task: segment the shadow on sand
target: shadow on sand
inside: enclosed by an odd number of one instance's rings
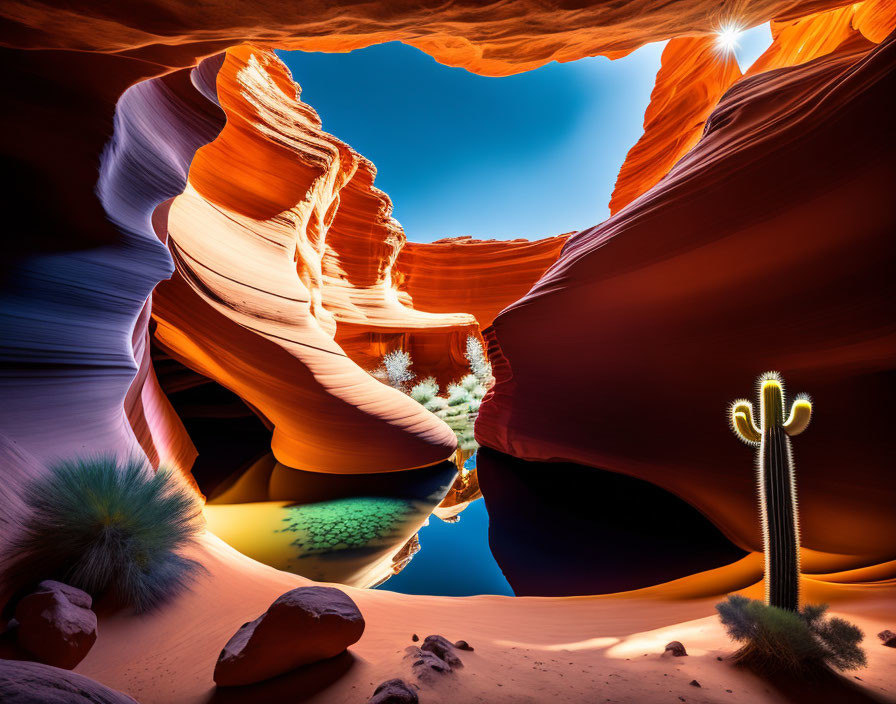
[[[304,702],[323,691],[346,674],[357,663],[357,658],[346,650],[342,654],[328,660],[303,667],[286,674],[257,684],[237,687],[220,687],[215,689],[206,704],[244,704],[249,701],[258,704],[293,702]]]
[[[807,677],[780,675],[770,676],[754,670],[752,671],[785,699],[796,704],[885,704],[891,700],[883,696],[871,692],[850,674],[843,675],[826,668],[820,668]]]

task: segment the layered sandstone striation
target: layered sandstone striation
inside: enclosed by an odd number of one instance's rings
[[[5,168],[16,175],[5,216],[13,239],[3,264],[0,329],[3,358],[0,449],[13,461],[0,503],[0,516],[14,526],[19,485],[53,457],[102,451],[139,455],[189,471],[197,451],[157,383],[148,353],[150,313],[154,314],[156,339],[175,359],[237,393],[272,430],[274,451],[285,466],[331,472],[379,472],[421,466],[449,456],[454,440],[438,422],[364,373],[384,350],[410,348],[421,370],[445,380],[462,368],[461,341],[497,315],[491,347],[500,382],[481,420],[481,440],[517,458],[566,460],[647,478],[697,506],[742,548],[758,545],[747,469],[735,445],[714,435],[731,392],[766,368],[777,367],[816,396],[821,411],[814,436],[801,443],[798,462],[820,467],[802,489],[806,543],[836,569],[847,555],[863,564],[893,552],[882,506],[893,497],[879,462],[887,454],[876,415],[894,366],[883,301],[892,298],[881,273],[892,260],[883,231],[891,227],[892,139],[882,126],[892,89],[891,47],[870,51],[892,31],[895,10],[887,0],[844,5],[836,0],[760,0],[737,16],[745,26],[774,18],[775,41],[764,59],[724,93],[735,67],[710,64],[707,35],[729,18],[705,0],[683,0],[670,6],[641,1],[573,8],[542,3],[332,4],[325,9],[263,1],[170,8],[163,3],[102,7],[76,2],[62,10],[14,0],[0,8],[8,100],[0,131]],[[326,132],[269,47],[343,51],[386,40],[404,40],[446,63],[498,76],[587,55],[620,56],[647,41],[670,38],[644,134],[621,173],[615,217],[564,242],[405,244],[385,196],[373,187],[374,167]],[[669,409],[686,409],[689,432],[678,434],[666,420]],[[491,277],[494,261],[511,253],[517,263]],[[842,488],[834,467],[849,467],[854,481]],[[700,86],[705,92],[680,101],[675,91]],[[561,249],[561,260],[527,293]]]
[[[793,389],[812,392],[818,412],[812,427],[795,447],[805,570],[834,570],[889,560],[896,550],[892,479],[887,468],[895,448],[887,424],[896,351],[892,322],[894,244],[894,144],[889,116],[896,87],[896,44],[892,35],[875,47],[863,36],[848,40],[820,59],[742,79],[730,89],[709,118],[702,138],[654,188],[600,225],[571,237],[558,260],[525,297],[499,315],[488,335],[497,385],[481,409],[476,431],[479,442],[520,459],[574,462],[646,479],[694,505],[742,549],[761,550],[751,456],[730,439],[724,412],[733,394],[766,368],[784,371]],[[480,467],[480,479],[488,502],[489,478]],[[550,368],[551,386],[542,382]]]
[[[195,154],[186,191],[175,199],[168,214],[169,245],[178,273],[157,289],[153,311],[156,341],[177,360],[237,393],[273,426],[272,450],[285,465],[326,472],[367,472],[400,470],[435,463],[453,454],[455,439],[449,429],[407,397],[375,380],[349,358],[334,338],[339,319],[401,327],[475,328],[475,319],[461,314],[441,317],[418,313],[388,298],[391,283],[386,274],[351,284],[379,266],[387,270],[392,251],[403,243],[403,234],[389,216],[389,200],[372,187],[372,166],[342,142],[321,131],[316,113],[297,98],[297,87],[275,55],[245,45],[229,50],[217,77],[217,98],[228,119],[218,138]],[[366,220],[366,243],[358,231],[342,224],[341,235],[363,252],[355,261],[335,255],[325,275],[323,260],[336,247],[329,238],[331,228],[353,216]],[[374,205],[364,210],[346,208],[340,196],[347,191],[349,205],[368,194]]]
[[[698,140],[702,133],[705,121],[724,93],[742,75],[733,53],[720,52],[714,35],[674,38],[669,41],[662,54],[661,65],[644,119],[644,134],[628,153],[618,175],[609,206],[611,214],[615,214],[627,204],[654,186]]]

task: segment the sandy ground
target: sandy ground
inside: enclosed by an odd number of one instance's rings
[[[258,616],[280,593],[310,581],[266,567],[243,556],[207,533],[200,551],[208,572],[192,590],[155,613],[143,616],[101,613],[98,642],[76,671],[130,694],[143,704],[190,704],[202,702],[263,702],[364,703],[381,681],[397,676],[416,682],[402,654],[416,632],[421,638],[434,633],[468,641],[476,651],[460,653],[465,667],[419,685],[421,703],[661,702],[724,703],[818,701],[896,702],[896,650],[883,647],[874,634],[887,627],[896,630],[896,584],[891,579],[861,586],[806,580],[803,593],[808,601],[830,601],[833,613],[847,616],[865,631],[869,666],[810,691],[784,689],[720,660],[735,650],[713,614],[718,595],[755,582],[762,569],[757,556],[750,556],[735,565],[638,592],[600,597],[550,598],[469,597],[463,598],[428,597],[344,588],[357,602],[368,623],[363,638],[345,655],[252,687],[216,690],[211,676],[219,650],[241,624]],[[683,641],[690,655],[677,658],[662,653],[669,640]],[[760,597],[757,584],[744,593]]]

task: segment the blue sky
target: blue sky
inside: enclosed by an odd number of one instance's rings
[[[553,63],[523,74],[500,78],[484,77],[441,65],[417,49],[395,42],[341,54],[278,52],[302,88],[302,98],[320,113],[324,129],[353,146],[377,165],[377,185],[393,199],[395,217],[402,223],[409,239],[424,242],[448,236],[468,235],[484,238],[537,238],[585,228],[605,220],[615,178],[628,150],[639,139],[663,44],[646,45],[627,57],[612,62],[601,56],[564,64]],[[757,31],[742,34],[738,56],[755,53]]]

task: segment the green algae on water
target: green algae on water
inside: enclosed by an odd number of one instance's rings
[[[310,504],[284,507],[288,514],[283,520],[287,525],[278,531],[296,533],[298,537],[290,544],[299,548],[303,556],[365,547],[374,542],[394,538],[400,526],[416,509],[411,501],[385,497],[362,497],[327,501]]]

